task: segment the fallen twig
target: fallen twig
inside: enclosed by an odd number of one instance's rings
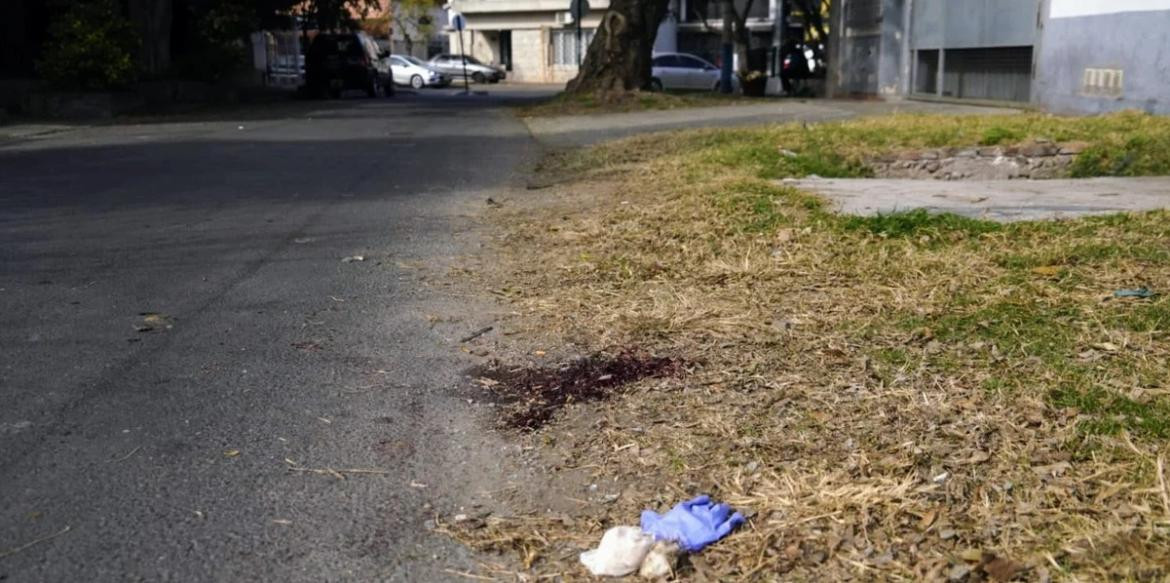
[[[1164,469],[1164,459],[1162,455],[1159,455],[1156,461],[1157,470],[1160,489],[1160,493],[1164,509],[1168,517],[1170,517],[1170,489],[1168,489]]]
[[[139,451],[143,447],[141,446],[136,447],[126,454],[118,458],[108,461],[109,464],[116,463],[123,461],[129,458]]]
[[[342,480],[346,479],[346,474],[384,475],[391,473],[387,470],[356,468],[343,469],[327,468],[310,468],[300,466],[290,459],[286,459],[289,471],[294,471],[319,474],[332,476]]]
[[[25,544],[6,551],[0,552],[0,558],[5,558],[25,550],[35,545],[49,540],[64,534],[71,530],[71,526],[67,524],[61,531],[36,539]]]
[[[455,575],[475,580],[491,581],[495,581],[496,579],[467,572],[459,571],[453,569],[445,568],[444,572]]]
[[[495,328],[492,326],[487,326],[476,331],[470,335],[460,340],[461,343],[469,342],[493,330]]]

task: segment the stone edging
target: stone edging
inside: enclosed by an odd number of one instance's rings
[[[1045,140],[1038,140],[1031,143],[1004,147],[998,146],[971,148],[944,148],[905,152],[878,157],[867,161],[867,166],[873,170],[875,177],[887,178],[957,180],[1049,179],[1067,177],[1074,160],[1089,145],[1083,142],[1055,143]]]

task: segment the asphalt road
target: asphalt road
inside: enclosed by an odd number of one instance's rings
[[[527,480],[503,441],[481,428],[482,411],[451,390],[468,361],[455,339],[482,326],[467,303],[427,279],[475,242],[464,230],[465,215],[496,188],[516,182],[537,148],[527,131],[500,103],[538,93],[457,96],[451,90],[385,100],[349,99],[226,119],[78,129],[0,146],[0,581],[314,581],[439,580],[470,564],[463,550],[423,526],[434,510],[450,512],[479,499],[490,506],[493,490]],[[329,468],[376,470],[386,473],[313,472]]]

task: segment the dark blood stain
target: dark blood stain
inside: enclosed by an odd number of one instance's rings
[[[633,351],[624,351],[615,355],[599,353],[553,368],[530,368],[495,365],[476,367],[468,374],[493,395],[498,403],[507,405],[503,420],[506,426],[526,431],[536,430],[546,424],[558,410],[568,403],[604,400],[628,384],[644,378],[661,378],[681,375],[684,371],[684,361],[676,358],[651,356]]]

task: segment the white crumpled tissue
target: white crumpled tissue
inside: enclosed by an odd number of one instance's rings
[[[655,541],[653,537],[644,533],[640,527],[628,526],[612,527],[604,533],[598,548],[581,553],[580,561],[593,575],[619,577],[628,575],[638,570]]]

